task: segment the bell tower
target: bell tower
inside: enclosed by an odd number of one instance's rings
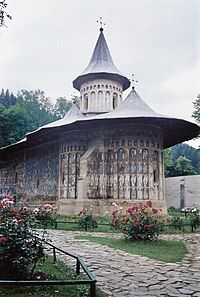
[[[100,28],[100,33],[95,47],[87,68],[73,81],[73,87],[80,91],[80,98],[81,103],[80,108],[81,112],[87,115],[94,115],[108,112],[114,110],[122,101],[123,91],[127,89],[130,85],[130,81],[122,74],[120,72],[115,66],[108,47],[104,35],[102,25]]]

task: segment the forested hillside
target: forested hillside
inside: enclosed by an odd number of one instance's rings
[[[19,91],[17,95],[13,95],[9,90],[4,91],[3,88],[0,94],[0,147],[3,147],[18,141],[25,137],[26,133],[35,130],[39,127],[62,117],[66,114],[70,107],[72,103],[64,97],[57,98],[55,105],[53,105],[49,98],[45,96],[45,94],[43,91],[39,90],[30,91],[24,90]]]

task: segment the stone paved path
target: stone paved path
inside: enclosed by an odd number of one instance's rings
[[[181,240],[185,242],[189,252],[181,262],[175,264],[169,263],[165,263],[149,259],[150,258],[130,254],[104,246],[84,240],[75,239],[76,235],[84,234],[79,232],[66,232],[57,230],[55,231],[49,231],[51,240],[56,245],[67,251],[72,251],[80,256],[96,276],[99,288],[110,296],[118,297],[157,296],[189,296],[200,297],[200,234],[176,235],[162,235],[161,238],[168,239]],[[115,234],[92,233],[84,233],[86,235],[110,237],[115,237],[120,236]]]

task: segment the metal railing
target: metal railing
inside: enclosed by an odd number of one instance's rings
[[[90,286],[89,295],[89,297],[95,297],[96,293],[96,279],[92,272],[91,272],[83,261],[79,256],[69,252],[64,251],[61,249],[46,241],[42,240],[43,243],[47,246],[49,246],[52,251],[53,257],[53,261],[56,262],[57,260],[58,253],[74,258],[76,260],[75,267],[75,272],[78,277],[81,273],[81,269],[83,270],[88,279],[74,280],[0,280],[0,286],[41,286],[46,285],[44,286],[57,285],[61,286],[76,285],[86,285]],[[67,293],[66,296],[67,297]]]

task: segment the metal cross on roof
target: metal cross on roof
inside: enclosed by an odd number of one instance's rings
[[[138,83],[137,79],[136,81],[135,78],[134,74],[132,74],[132,88],[134,91],[135,85],[135,83]]]
[[[76,102],[75,98],[76,96],[75,92],[74,91],[72,95],[71,93],[71,101],[74,105]]]
[[[105,26],[105,24],[102,19],[102,17],[100,17],[99,20],[96,21],[100,24],[100,32],[104,31],[103,30],[103,26]]]

